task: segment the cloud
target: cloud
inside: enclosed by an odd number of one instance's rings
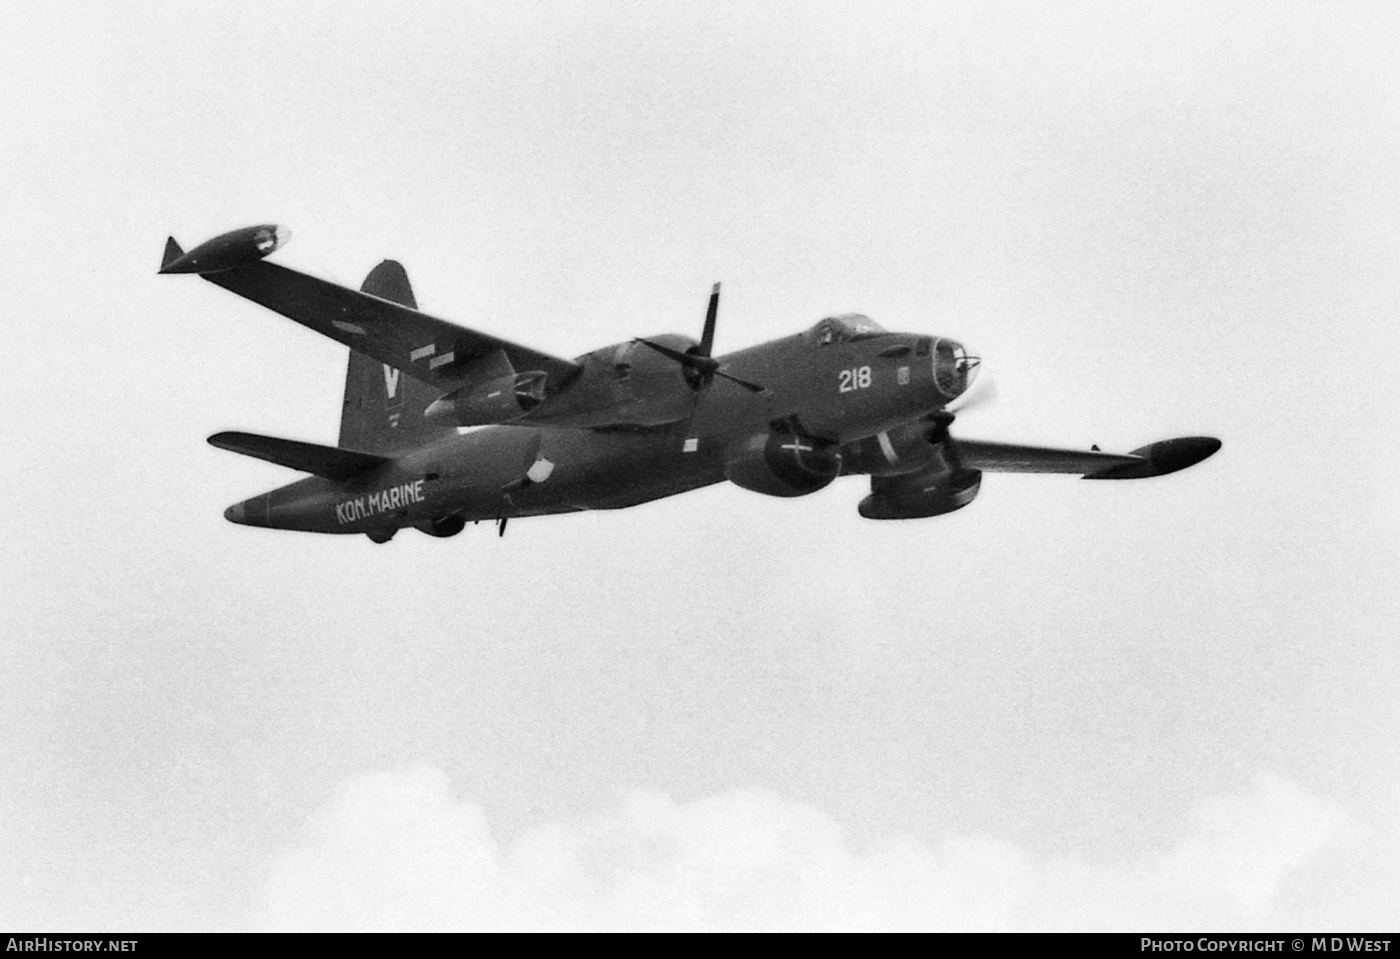
[[[507,845],[496,841],[480,808],[454,798],[445,775],[431,769],[364,775],[346,783],[311,820],[301,846],[274,859],[266,923],[278,930],[782,930],[959,930],[1168,928],[1239,929],[1267,925],[1269,906],[1284,879],[1321,850],[1341,819],[1337,809],[1280,778],[1260,774],[1247,792],[1201,801],[1186,835],[1166,853],[1135,864],[1091,864],[1073,857],[1037,858],[1007,842],[989,837],[948,835],[931,845],[907,836],[855,850],[836,821],[820,811],[761,789],[739,789],[681,805],[659,792],[628,792],[616,810],[594,818],[533,827]]]
[[[1250,794],[1212,797],[1198,804],[1192,833],[1157,864],[1150,875],[1156,887],[1170,891],[1223,891],[1242,905],[1257,910],[1264,908],[1274,895],[1283,877],[1313,856],[1324,845],[1337,818],[1335,812],[1294,785],[1276,777],[1260,776]]]

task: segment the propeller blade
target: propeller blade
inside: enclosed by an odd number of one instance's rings
[[[995,380],[983,369],[976,378],[970,388],[951,402],[947,404],[946,409],[951,412],[962,413],[979,406],[986,406],[995,403],[999,395]]]
[[[765,387],[718,370],[719,362],[710,357],[700,356],[681,352],[657,343],[637,337],[633,341],[647,346],[657,352],[674,360],[682,366],[696,371],[701,374],[702,385],[708,385],[710,380],[717,376],[735,383],[755,393],[767,392]]]
[[[766,387],[720,371],[719,362],[711,356],[716,323],[721,284],[717,281],[712,288],[701,343],[685,352],[642,338],[635,338],[633,342],[642,344],[656,352],[673,360],[685,368],[700,375],[690,380],[692,387],[698,390],[708,388],[717,376],[730,381],[754,393],[767,393]]]
[[[706,358],[711,356],[717,316],[717,310],[721,286],[720,282],[716,282],[713,287],[708,306],[706,318],[698,353]]]
[[[635,338],[634,342],[640,343],[688,368],[693,369],[706,375],[712,375],[718,367],[718,362],[707,356],[700,356],[679,351],[669,347],[641,338]]]
[[[723,372],[717,371],[713,374],[718,377],[723,378],[739,385],[755,393],[762,393],[767,392],[765,387],[739,378]]]

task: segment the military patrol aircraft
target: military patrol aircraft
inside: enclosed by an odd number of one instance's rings
[[[389,259],[376,266],[358,292],[263,260],[290,235],[282,227],[264,224],[227,233],[186,252],[170,237],[159,273],[193,273],[351,347],[337,446],[225,431],[208,438],[212,445],[307,473],[311,476],[229,507],[224,516],[236,524],[312,532],[364,534],[381,544],[407,526],[437,537],[455,536],[469,521],[494,520],[502,536],[509,518],[631,506],[727,480],[753,492],[785,498],[809,494],[848,474],[870,475],[870,494],[859,503],[860,516],[884,520],[929,517],[961,509],[977,496],[983,472],[1070,473],[1089,479],[1132,479],[1164,475],[1194,465],[1221,448],[1214,437],[1188,437],[1155,442],[1126,454],[1026,446],[953,438],[954,414],[976,396],[981,361],[960,343],[944,337],[888,332],[861,314],[830,316],[803,332],[717,357],[712,355],[720,286],[715,283],[699,342],[678,333],[635,338],[567,360],[421,313],[402,265]]]

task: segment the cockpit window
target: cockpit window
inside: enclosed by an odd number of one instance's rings
[[[826,318],[813,327],[810,334],[817,343],[824,345],[840,342],[848,342],[875,337],[888,332],[868,317],[860,314],[844,314]]]

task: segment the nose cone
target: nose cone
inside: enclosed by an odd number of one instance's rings
[[[975,407],[994,404],[998,396],[997,386],[993,377],[985,368],[985,364],[979,363],[968,371],[966,389],[944,407],[950,412],[962,412]]]
[[[963,385],[963,395],[973,392],[975,387],[979,382],[982,369],[980,355],[972,348],[964,345],[960,347],[960,352],[956,360]]]
[[[242,502],[229,507],[224,514],[225,519],[236,524],[246,524],[246,515],[245,506]]]
[[[938,388],[949,402],[966,395],[978,377],[980,369],[980,358],[961,343],[947,338],[938,340],[934,348],[933,364],[935,381]]]

